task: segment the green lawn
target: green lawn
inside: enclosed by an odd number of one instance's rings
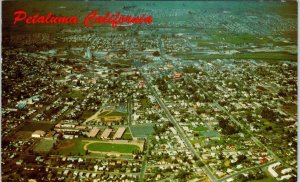
[[[210,138],[211,137],[219,137],[220,135],[218,132],[210,130],[206,130],[208,131],[200,131],[200,135],[202,135],[202,136]]]
[[[262,119],[264,125],[264,129],[268,128],[269,127],[275,128],[276,126],[277,125],[273,122],[270,122],[270,121],[266,119]]]
[[[203,131],[207,131],[208,129],[208,128],[203,126],[199,126],[199,127],[194,128],[194,131],[200,131],[198,132]]]
[[[124,144],[120,144],[102,143],[92,143],[87,146],[88,150],[98,151],[103,152],[111,152],[128,153],[132,153],[134,151],[139,151],[139,147],[135,145]]]
[[[133,137],[146,137],[154,132],[153,124],[146,124],[142,125],[134,125],[130,126],[130,127]]]
[[[149,108],[150,106],[150,101],[146,98],[147,99],[142,99],[141,102],[142,107],[145,108]]]
[[[132,136],[128,128],[127,128],[125,132],[122,137],[123,140],[132,140]]]
[[[58,150],[60,154],[65,155],[76,155],[80,154],[81,155],[85,154],[85,150],[83,148],[85,144],[86,143],[82,142],[82,139],[81,139],[77,138],[79,139],[65,140],[61,142],[70,142],[74,144],[69,147],[63,148]]]
[[[125,113],[114,110],[115,111],[109,111],[107,110],[102,112],[98,115],[101,117],[115,116],[119,116],[124,117],[128,114]]]
[[[218,132],[210,130],[206,127],[202,126],[198,126],[200,127],[197,127],[193,129],[194,131],[199,133],[201,135],[199,136],[210,137],[219,137],[220,135]]]
[[[83,113],[81,117],[81,119],[86,119],[90,117],[94,114],[95,114],[96,111],[86,110],[84,111],[83,112]]]
[[[49,152],[52,148],[54,143],[56,143],[56,141],[51,139],[42,139],[37,145],[34,149],[35,152]]]
[[[124,117],[128,114],[120,112],[116,111],[112,111],[112,112],[104,116],[120,116]]]
[[[78,90],[74,90],[69,93],[69,97],[74,98],[83,98],[84,94],[82,91]]]

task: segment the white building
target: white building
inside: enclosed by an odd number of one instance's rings
[[[34,138],[39,138],[44,136],[45,134],[45,132],[41,130],[37,130],[33,132],[31,136]]]
[[[281,164],[282,163],[278,162],[276,163],[275,163],[271,165],[268,167],[268,171],[273,177],[277,178],[278,177],[278,173],[272,168],[275,168]]]

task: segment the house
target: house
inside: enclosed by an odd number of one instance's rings
[[[266,157],[262,157],[260,160],[261,165],[262,164],[268,162],[268,159]]]
[[[292,168],[288,168],[281,170],[282,175],[283,174],[286,174],[292,171]]]
[[[282,180],[288,180],[293,176],[289,175],[284,175],[286,176],[283,176],[279,179]]]

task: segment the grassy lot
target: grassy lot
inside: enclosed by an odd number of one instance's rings
[[[270,122],[270,121],[266,119],[262,119],[262,120],[264,124],[264,129],[268,128],[269,127],[275,128],[276,126],[276,124],[272,122]]]
[[[82,139],[77,138],[79,139],[66,140],[60,141],[63,142],[59,145],[62,147],[57,149],[57,152],[58,150],[59,154],[66,155],[76,155],[81,154],[81,155],[85,154],[85,149],[84,151],[83,147],[85,144],[86,143],[82,142]]]
[[[200,136],[209,137],[219,137],[220,135],[218,132],[210,130],[206,127],[202,126],[201,126],[194,128],[195,133],[196,132],[199,132]]]
[[[98,115],[101,117],[112,116],[123,116],[121,117],[125,116],[124,117],[128,114],[120,112],[113,110],[115,111],[107,110],[106,110],[102,112]]]
[[[120,112],[116,111],[112,111],[112,112],[104,116],[120,116],[124,117],[128,114]]]
[[[203,137],[195,140],[190,140],[191,144],[201,143],[200,144],[204,141],[204,138]]]
[[[154,132],[153,125],[154,124],[144,124],[142,125],[136,125],[130,126],[132,133],[133,137],[146,137]]]
[[[200,131],[200,135],[202,135],[202,136],[210,138],[211,137],[219,137],[220,135],[218,132],[210,130],[206,130],[208,131]]]
[[[198,41],[198,46],[205,46],[209,43],[228,43],[237,45],[241,45],[251,43],[253,43],[257,45],[260,45],[272,42],[272,43],[274,42],[270,39],[265,37],[257,38],[256,36],[249,34],[236,34],[238,35],[232,34],[228,34],[224,33],[220,34],[221,33],[215,33],[213,36],[205,40],[201,39],[202,40],[196,40],[197,43]]]
[[[142,107],[145,108],[149,108],[150,107],[150,103],[149,99],[145,98],[147,99],[142,99],[141,102]]]
[[[194,128],[194,131],[200,131],[198,132],[203,131],[207,131],[208,129],[208,128],[203,126],[199,126],[199,127]]]
[[[49,131],[53,126],[53,124],[52,123],[38,122],[26,122],[20,130],[21,131],[30,131],[32,132],[38,130]]]
[[[127,128],[125,132],[122,137],[123,140],[132,140],[132,136],[128,128]]]
[[[81,91],[79,90],[74,90],[69,93],[69,97],[74,98],[83,98],[85,94]]]
[[[102,143],[92,143],[87,146],[88,150],[103,152],[111,152],[128,153],[132,153],[134,151],[139,151],[139,147],[135,145],[124,144],[120,144]]]
[[[94,114],[95,114],[95,111],[87,110],[85,110],[82,115],[81,118],[82,119],[86,119],[90,117]]]
[[[19,140],[27,140],[31,138],[31,136],[32,132],[30,131],[18,131],[15,135],[16,139]]]
[[[56,141],[51,139],[42,139],[37,145],[34,149],[35,152],[49,152],[52,148],[54,143],[56,143]]]

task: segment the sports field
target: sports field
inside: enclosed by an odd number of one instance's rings
[[[141,125],[134,125],[130,126],[130,127],[133,137],[139,137],[143,138],[146,137],[154,132],[153,124],[145,124]]]
[[[88,145],[87,146],[87,150],[88,148],[89,152],[109,152],[126,153],[131,153],[135,151],[139,151],[140,149],[139,147],[135,145],[123,144],[118,144],[106,143],[102,143],[94,142],[96,143],[92,143]]]
[[[117,153],[122,154],[130,154],[134,151],[138,150],[139,151],[143,150],[143,147],[144,143],[142,142],[136,142],[125,140],[121,140],[105,141],[97,139],[78,138],[76,139],[60,141],[57,145],[57,149],[54,151],[57,152],[63,155],[85,155],[87,149],[89,152],[89,154],[102,154],[106,153],[117,154]]]
[[[127,113],[123,112],[120,112],[116,110],[103,110],[101,109],[99,110],[91,116],[90,117],[86,119],[85,123],[89,122],[90,121],[101,121],[101,119],[105,119],[109,121],[109,120],[118,121],[123,120],[121,119],[127,116]]]

